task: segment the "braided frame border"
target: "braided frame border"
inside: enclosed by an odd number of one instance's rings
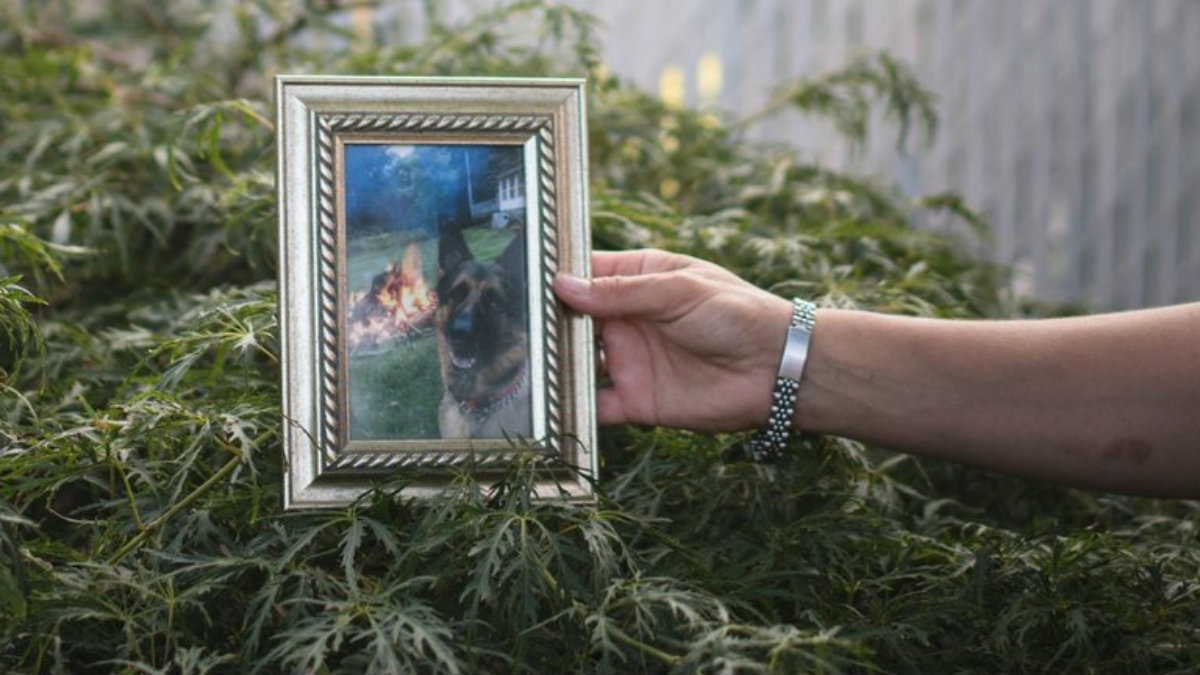
[[[556,145],[553,117],[542,115],[445,114],[339,114],[314,115],[315,175],[317,236],[316,240],[318,352],[318,427],[316,440],[321,473],[353,473],[390,470],[405,467],[451,469],[469,466],[476,468],[499,468],[530,452],[520,448],[468,452],[437,450],[419,451],[344,451],[345,433],[340,424],[337,217],[336,142],[339,135],[387,132],[470,134],[482,132],[527,132],[536,137],[538,213],[541,258],[543,333],[547,437],[538,443],[541,455],[561,457],[562,408],[561,389],[563,381],[559,306],[549,289],[558,270],[560,251],[558,236],[558,188],[555,171]]]

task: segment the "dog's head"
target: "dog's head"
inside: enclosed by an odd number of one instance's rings
[[[447,389],[460,402],[487,399],[490,389],[517,375],[526,361],[528,328],[525,291],[524,237],[518,233],[494,262],[479,262],[470,251],[459,227],[443,226],[439,235],[439,270],[437,284],[438,307],[437,311],[438,345],[443,377]]]

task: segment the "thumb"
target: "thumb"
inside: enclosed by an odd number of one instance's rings
[[[671,310],[675,304],[666,293],[659,274],[631,276],[612,276],[587,279],[564,273],[556,275],[554,286],[558,298],[574,309],[597,318],[613,318],[662,314]]]

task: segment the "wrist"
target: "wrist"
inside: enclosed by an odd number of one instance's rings
[[[889,327],[879,323],[879,315],[856,310],[822,309],[812,336],[803,382],[797,393],[793,429],[800,431],[856,437],[865,425],[879,413],[874,398],[880,390],[889,388],[892,379],[880,370],[870,355],[878,350],[872,346],[872,338],[885,333]],[[887,352],[889,361],[894,362],[896,346],[888,345]]]

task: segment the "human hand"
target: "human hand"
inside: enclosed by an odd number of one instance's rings
[[[709,431],[734,431],[760,426],[767,420],[770,399],[791,314],[791,303],[752,285],[719,266],[689,257],[655,250],[596,253],[592,256],[593,280],[561,274],[554,280],[557,297],[575,310],[594,316],[612,386],[597,391],[597,417],[601,424],[639,423]]]

